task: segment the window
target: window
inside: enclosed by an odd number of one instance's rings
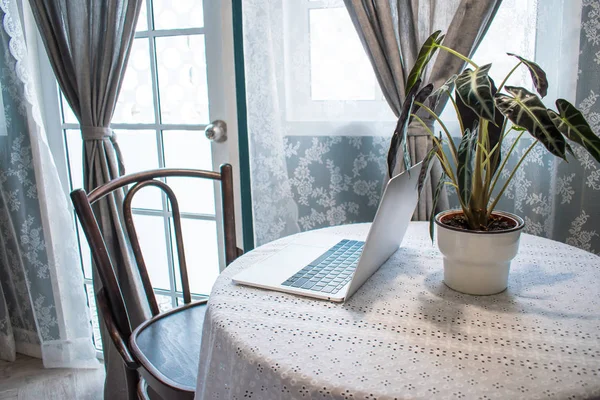
[[[154,0],[144,4],[139,18],[128,66],[111,126],[115,130],[125,161],[127,173],[162,167],[213,169],[211,146],[203,132],[209,121],[203,13],[202,0]],[[191,290],[196,298],[208,295],[225,261],[220,259],[220,245],[216,238],[215,187],[213,182],[188,178],[168,178],[167,182],[176,193],[182,214],[182,224]],[[182,303],[182,298],[171,212],[165,195],[156,188],[149,187],[141,190],[135,197],[133,206],[134,218],[142,249],[158,303],[162,311]],[[63,136],[70,190],[83,187],[82,166],[82,142],[78,123],[66,101],[61,95],[62,114],[59,128]],[[87,295],[91,306],[95,310],[92,284],[91,254],[81,228],[76,221]],[[93,319],[96,348],[101,348],[97,318]],[[198,193],[210,194],[199,198]]]
[[[321,129],[329,134],[344,123],[373,121],[377,129],[360,129],[361,123],[352,126],[360,135],[369,134],[389,136],[395,119],[380,89],[367,56],[342,0],[300,0],[292,2],[284,2],[284,57],[286,119],[289,123],[287,135],[307,135],[307,126],[313,128],[317,125],[306,122],[329,123],[328,127],[334,129]],[[498,83],[515,64],[515,59],[505,54],[512,52],[533,60],[535,55],[537,0],[505,0],[498,11],[486,35],[472,58],[481,65],[493,62],[491,75]],[[531,81],[524,67],[509,80],[509,84],[531,87]],[[442,119],[447,122],[450,129],[458,130],[458,123],[452,106],[445,108]],[[351,130],[343,129],[341,134],[352,135]]]
[[[283,2],[284,10],[284,59],[286,98],[286,116],[288,121],[336,121],[340,122],[363,121],[391,121],[395,119],[381,91],[370,62],[342,0],[315,1],[311,0],[300,0],[291,2]]]

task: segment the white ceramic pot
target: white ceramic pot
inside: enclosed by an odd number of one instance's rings
[[[438,214],[435,218],[437,229],[437,240],[439,249],[443,255],[444,273],[444,283],[451,288],[459,292],[476,295],[489,295],[503,292],[507,287],[511,260],[516,256],[518,250],[520,235],[524,225],[523,219],[513,214],[496,210],[494,214],[509,218],[516,222],[516,226],[512,229],[501,231],[483,232],[469,231],[448,226],[441,222],[445,218],[453,214],[462,212],[458,210],[449,210]]]

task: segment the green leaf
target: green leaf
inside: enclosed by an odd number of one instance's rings
[[[460,196],[464,204],[469,204],[471,197],[473,170],[473,161],[475,157],[478,137],[478,130],[470,130],[468,127],[459,145],[457,157],[457,181]]]
[[[387,158],[388,166],[388,176],[391,178],[397,162],[398,151],[402,145],[403,151],[403,157],[405,169],[406,170],[410,169],[411,161],[407,143],[407,132],[410,121],[410,117],[413,107],[416,95],[420,85],[421,81],[418,80],[404,101],[400,117],[399,117],[390,145]]]
[[[542,98],[546,96],[548,87],[548,82],[545,71],[537,64],[522,57],[512,53],[506,53],[510,56],[513,56],[520,60],[529,70],[535,87],[538,92]]]
[[[459,96],[466,106],[472,109],[479,116],[495,123],[495,112],[493,90],[493,84],[488,75],[491,64],[487,64],[474,70],[467,68],[456,78],[456,90]]]
[[[433,239],[436,210],[437,205],[441,191],[444,186],[446,179],[446,175],[447,174],[443,173],[437,185],[436,189],[434,193],[432,205],[432,209],[429,220],[429,231],[430,237],[433,243]]]
[[[417,81],[421,79],[424,69],[435,53],[437,49],[437,45],[440,45],[444,37],[439,30],[435,32],[425,41],[420,50],[414,65],[407,79],[405,91],[408,97],[408,95]]]
[[[557,99],[556,104],[559,114],[552,110],[548,110],[551,119],[559,130],[570,140],[584,147],[594,159],[600,162],[600,138],[595,134],[583,115],[576,107],[566,100],[562,99]]]
[[[565,138],[552,121],[550,116],[546,108],[539,97],[523,88],[506,86],[506,89],[512,96],[500,93],[496,94],[495,98],[498,109],[515,124],[524,127],[533,137],[537,139],[547,148],[549,152],[561,158],[565,159],[566,143]]]

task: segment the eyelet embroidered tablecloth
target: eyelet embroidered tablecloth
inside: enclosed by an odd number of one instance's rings
[[[427,223],[411,223],[401,248],[344,305],[236,285],[230,280],[234,274],[286,245],[291,239],[285,238],[248,253],[229,266],[218,279],[212,292],[204,326],[196,397],[204,400],[227,399],[390,399],[423,398],[491,399],[588,398],[600,396],[600,257],[561,243],[523,234],[519,254],[512,263],[508,291],[492,296],[470,296],[453,291],[444,285],[441,255],[429,239]],[[328,228],[330,232],[352,239],[364,240],[369,224]]]

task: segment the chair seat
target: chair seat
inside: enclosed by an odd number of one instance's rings
[[[206,310],[206,300],[189,304],[159,315],[141,324],[133,333],[130,340],[133,353],[142,366],[158,380],[185,391],[194,392],[196,388],[199,356],[204,318]]]

